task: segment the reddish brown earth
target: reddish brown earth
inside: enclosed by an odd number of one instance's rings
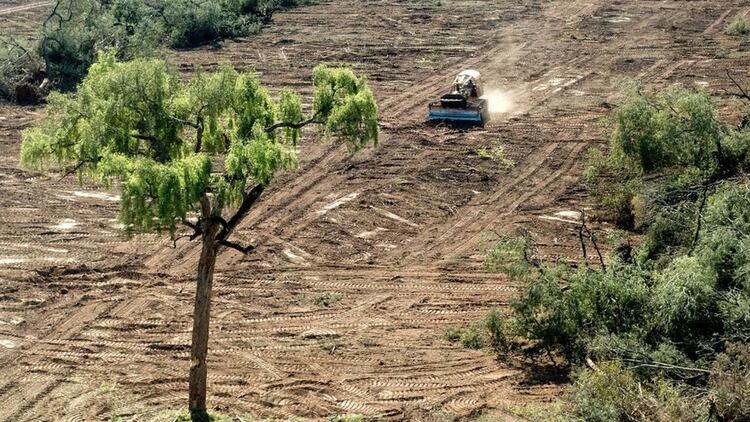
[[[273,24],[254,38],[173,54],[180,70],[188,76],[196,69],[228,62],[242,69],[256,69],[271,89],[292,88],[309,94],[310,69],[320,62],[348,64],[368,76],[379,100],[382,126],[381,146],[350,158],[343,148],[306,140],[300,171],[278,178],[234,239],[258,245],[258,251],[247,258],[229,250],[221,254],[215,291],[209,364],[209,403],[220,411],[268,417],[318,420],[345,413],[409,420],[466,417],[493,408],[502,420],[510,405],[551,401],[563,387],[546,382],[526,365],[497,359],[490,351],[471,351],[443,340],[444,330],[478,321],[494,306],[504,310],[519,286],[481,268],[483,249],[500,233],[531,232],[538,237],[547,256],[578,256],[577,223],[561,211],[581,209],[589,202],[580,178],[587,149],[606,145],[602,119],[617,100],[618,85],[626,78],[639,79],[648,91],[674,83],[698,84],[720,96],[733,87],[725,71],[744,77],[750,64],[749,40],[727,36],[722,29],[738,13],[750,13],[744,0],[704,1],[521,0],[517,1],[446,0],[439,1],[331,0],[275,16]],[[116,227],[117,196],[81,186],[75,179],[46,176],[18,169],[20,132],[42,116],[44,109],[0,105],[0,403],[0,421],[106,419],[114,413],[136,420],[151,420],[164,409],[185,407],[196,246],[153,235],[127,240]],[[484,128],[465,131],[424,125],[426,103],[440,95],[456,72],[464,68],[478,68],[489,87],[504,92],[514,105]],[[45,10],[39,2],[0,0],[0,27],[28,35]],[[507,170],[477,155],[477,149],[502,146],[516,165]],[[341,297],[327,308],[316,303],[324,293]]]

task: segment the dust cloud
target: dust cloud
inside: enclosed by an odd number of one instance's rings
[[[487,99],[489,111],[492,114],[510,113],[515,107],[511,94],[507,92],[497,89],[486,89],[484,95],[480,98]]]

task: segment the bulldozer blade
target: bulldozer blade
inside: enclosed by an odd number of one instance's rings
[[[428,119],[432,122],[440,121],[453,122],[469,122],[479,124],[484,124],[484,120],[481,113],[479,111],[468,109],[463,110],[457,109],[433,108],[429,111]]]

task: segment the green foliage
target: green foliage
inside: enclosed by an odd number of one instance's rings
[[[535,255],[533,239],[529,236],[514,237],[506,236],[502,236],[487,253],[484,262],[484,267],[489,271],[503,273],[514,279],[521,279],[535,274],[534,268],[537,264]]]
[[[329,307],[338,302],[344,297],[341,293],[334,293],[328,292],[318,296],[314,299],[314,303],[318,306],[323,307]]]
[[[747,291],[731,290],[721,295],[717,305],[719,309],[719,318],[723,324],[723,328],[721,332],[720,339],[727,342],[735,342],[750,343],[750,295]]]
[[[368,87],[365,79],[356,77],[350,69],[342,68],[332,69],[324,65],[318,65],[313,71],[313,82],[315,89],[315,96],[313,104],[313,118],[318,119],[325,124],[327,134],[338,134],[343,138],[348,140],[347,146],[351,152],[356,152],[372,142],[376,142],[378,137],[377,108],[372,91]]]
[[[263,23],[249,8],[246,12],[242,5],[249,2],[233,1],[216,1],[194,2],[187,0],[179,0],[166,3],[163,10],[164,20],[168,23],[163,29],[172,46],[178,48],[188,48],[217,40],[245,36],[258,31]]]
[[[461,342],[464,347],[476,350],[483,348],[485,345],[485,331],[483,325],[484,324],[476,323],[464,328],[452,328],[446,331],[444,338],[451,342]]]
[[[707,171],[714,171],[717,164],[717,140],[723,136],[725,129],[715,115],[713,101],[706,92],[689,90],[675,86],[656,94],[653,98],[648,98],[639,93],[635,87],[626,102],[616,109],[613,118],[615,126],[612,137],[611,156],[619,165],[637,172],[649,173],[675,166],[694,166]]]
[[[545,350],[550,357],[561,356],[574,365],[586,362],[590,368],[581,370],[556,420],[704,420],[710,416],[724,420],[744,420],[748,418],[748,343],[750,335],[750,187],[741,175],[747,170],[750,131],[731,129],[717,119],[712,98],[702,92],[674,87],[648,98],[635,89],[614,113],[610,153],[591,152],[585,175],[596,191],[599,206],[614,214],[619,224],[645,234],[636,238],[635,253],[614,254],[602,269],[579,268],[543,262],[533,256],[533,240],[502,238],[489,252],[484,266],[489,270],[503,272],[525,283],[521,295],[512,303],[514,334]]]
[[[503,168],[509,168],[514,166],[515,164],[513,161],[507,158],[504,148],[502,146],[498,146],[491,149],[487,148],[481,148],[476,151],[477,155],[482,158],[491,160],[496,163]]]
[[[725,32],[729,35],[742,36],[750,34],[750,28],[747,23],[744,17],[740,14],[735,16],[733,21],[726,26]]]
[[[663,255],[668,255],[685,248],[691,245],[695,228],[695,211],[691,209],[679,209],[675,210],[664,210],[644,222],[639,218],[636,227],[647,227],[646,237],[643,245],[640,251],[640,255],[643,260],[656,259]]]
[[[611,121],[613,127],[609,153],[605,155],[599,151],[590,153],[589,164],[585,174],[595,190],[597,201],[604,210],[608,210],[617,224],[626,229],[653,227],[654,235],[648,257],[671,251],[665,250],[688,242],[690,229],[686,213],[696,212],[701,199],[701,189],[714,181],[740,173],[745,169],[750,148],[750,133],[732,129],[719,120],[715,111],[714,101],[706,92],[674,86],[650,96],[642,94],[638,85],[629,87],[625,102],[614,111]],[[651,224],[659,218],[663,220],[658,224]]]
[[[655,284],[652,289],[651,302],[654,309],[658,310],[659,318],[657,324],[660,330],[673,339],[679,339],[686,344],[690,343],[690,337],[703,334],[707,331],[713,333],[716,329],[710,326],[716,323],[713,318],[716,312],[716,276],[713,271],[700,263],[696,257],[680,256],[672,261],[666,269],[658,273],[655,278]]]
[[[340,415],[333,417],[329,418],[329,422],[360,422],[364,421],[364,417],[361,415],[353,414],[349,414],[351,415]]]
[[[698,407],[683,397],[680,388],[660,376],[648,382],[641,381],[636,374],[617,361],[602,363],[596,370],[583,370],[578,372],[573,386],[568,393],[569,415],[574,419],[596,422],[623,421],[627,420],[646,421],[695,421],[702,415],[697,412]]]
[[[214,73],[200,74],[188,82],[181,81],[174,70],[161,60],[147,59],[119,62],[113,53],[105,53],[95,63],[75,94],[52,94],[49,99],[49,118],[23,133],[21,161],[25,167],[40,169],[54,167],[75,170],[82,176],[111,185],[117,181],[122,181],[122,198],[120,219],[129,232],[159,230],[174,232],[176,225],[198,210],[201,198],[210,194],[214,211],[219,214],[224,207],[240,205],[249,185],[267,185],[278,172],[293,169],[296,164],[296,145],[299,129],[270,129],[273,124],[283,118],[299,119],[302,115],[299,98],[290,93],[282,94],[280,104],[271,99],[254,74],[241,74],[226,66]],[[362,110],[362,115],[351,114],[347,122],[325,130],[355,150],[377,140],[377,116],[373,104]],[[365,81],[342,69],[318,68],[317,78],[347,74],[354,88],[338,92],[336,100],[326,110],[318,112],[318,118],[325,121],[348,106],[350,97],[371,93]],[[354,133],[363,121],[376,125],[365,134]],[[329,96],[329,91],[315,88],[314,99]],[[223,159],[223,173],[217,173],[216,162]]]
[[[473,324],[463,330],[460,336],[460,341],[464,347],[471,349],[477,350],[482,348],[485,345],[483,332],[481,324]]]
[[[509,349],[510,345],[506,332],[507,330],[504,318],[497,309],[492,309],[485,318],[484,323],[486,329],[489,335],[489,344],[495,349],[500,351]]]
[[[497,309],[492,309],[488,314],[483,321],[476,322],[466,327],[460,328],[451,328],[446,331],[444,338],[452,343],[461,342],[464,347],[477,350],[482,348],[488,345],[498,351],[508,350],[510,346],[510,342],[507,337],[510,330],[507,326],[506,319],[501,315]]]
[[[62,0],[46,22],[42,30],[38,53],[47,65],[45,71],[55,86],[64,89],[72,89],[86,74],[89,67],[97,60],[97,52],[101,50],[113,50],[119,60],[127,60],[140,56],[146,56],[152,53],[160,46],[163,39],[162,24],[152,16],[152,12],[146,3],[135,0],[116,0],[111,2],[99,0]]]
[[[602,332],[628,332],[637,326],[642,317],[647,305],[648,292],[645,275],[636,268],[624,266],[614,266],[608,273],[586,270],[570,270],[563,268],[545,269],[538,278],[529,282],[520,297],[513,302],[512,306],[521,335],[529,339],[537,341],[545,348],[559,350],[570,360],[576,362],[581,360],[585,354],[587,342]],[[559,283],[560,278],[566,280],[567,286],[563,289]]]

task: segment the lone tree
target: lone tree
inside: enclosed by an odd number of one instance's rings
[[[297,144],[302,127],[319,124],[324,134],[346,144],[352,153],[378,141],[377,109],[373,95],[365,80],[346,68],[316,67],[313,72],[314,96],[310,116],[304,116],[299,95],[283,90],[275,102],[252,73],[239,73],[227,65],[214,73],[202,73],[185,83],[166,62],[154,59],[118,62],[112,54],[102,53],[74,94],[53,93],[49,98],[48,117],[22,135],[21,161],[24,166],[37,169],[53,168],[110,186],[118,182],[121,187],[121,206],[119,218],[129,234],[152,231],[174,233],[181,224],[192,229],[191,240],[201,238],[202,251],[198,265],[191,351],[189,405],[193,421],[209,420],[206,408],[206,389],[210,302],[216,257],[221,248],[232,248],[246,254],[254,249],[231,242],[230,236],[278,172],[295,168],[297,161]]]

